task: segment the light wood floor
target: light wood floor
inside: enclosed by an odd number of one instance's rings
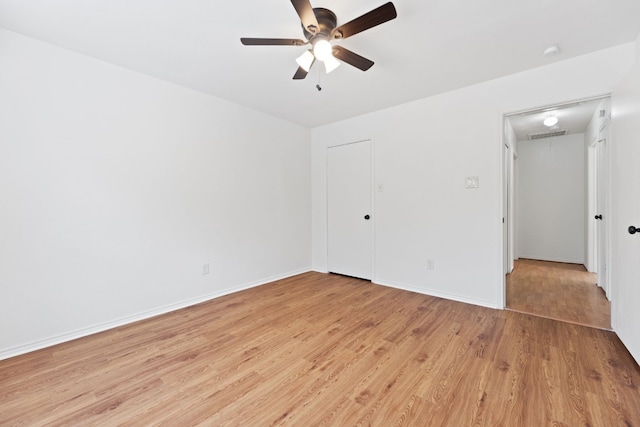
[[[507,311],[489,309],[374,285],[366,281],[317,273],[307,273],[134,324],[0,362],[0,425],[143,426],[163,425],[250,426],[351,426],[355,425],[394,426],[640,426],[640,370],[613,332]]]
[[[611,329],[611,318],[610,303],[606,297],[603,290],[596,285],[596,274],[587,272],[584,266],[576,264],[521,259],[516,261],[514,271],[507,276],[506,295],[506,304],[509,309],[521,312],[603,329]]]

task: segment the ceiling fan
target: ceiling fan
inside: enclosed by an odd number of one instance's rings
[[[242,45],[281,45],[300,46],[311,44],[312,48],[304,52],[296,61],[299,66],[292,79],[304,79],[316,59],[324,62],[327,73],[334,70],[340,63],[337,59],[345,62],[363,71],[367,70],[373,66],[374,62],[340,46],[332,46],[330,41],[344,39],[371,28],[396,18],[397,14],[393,3],[389,2],[347,23],[337,27],[337,17],[333,11],[323,8],[312,8],[309,0],[290,0],[301,20],[301,24],[306,41],[299,39],[271,38],[241,38]]]

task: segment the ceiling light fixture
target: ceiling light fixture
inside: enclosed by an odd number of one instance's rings
[[[305,70],[304,71],[308,72],[315,59],[314,55],[313,54],[310,50],[306,50],[301,56],[296,59],[296,61],[301,68]]]
[[[285,45],[294,46],[313,45],[311,52],[315,59],[325,62],[327,72],[333,71],[340,63],[337,59],[363,71],[367,71],[373,66],[374,62],[338,45],[332,47],[331,40],[343,40],[396,18],[397,12],[392,2],[390,1],[338,27],[336,14],[331,10],[320,7],[313,8],[309,0],[290,0],[300,19],[304,39],[296,38],[254,38],[240,37],[242,45],[265,46]],[[314,62],[309,63],[309,56],[305,54],[297,59],[298,68],[293,76],[294,81],[304,79],[307,75]]]
[[[332,56],[332,48],[330,43],[326,37],[316,36],[317,40],[314,41],[313,49],[313,53],[316,58],[321,61],[325,61],[328,58]]]
[[[327,37],[322,34],[314,37],[312,41],[313,46],[311,50],[306,51],[296,59],[297,64],[306,72],[308,73],[316,58],[324,63],[326,72],[329,73],[336,69],[341,64],[333,55],[333,49]]]
[[[543,124],[548,127],[551,127],[557,124],[558,122],[558,118],[555,116],[549,115],[548,117],[544,119]]]
[[[312,50],[308,50],[296,59],[297,64],[306,72],[308,73],[316,58],[324,63],[326,72],[329,73],[336,69],[341,64],[333,55],[333,49],[329,41],[324,36],[318,36],[316,41],[314,41]]]

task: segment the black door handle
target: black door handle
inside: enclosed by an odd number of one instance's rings
[[[369,216],[368,214],[364,216],[365,221],[366,220],[369,220],[370,218],[370,214]]]
[[[640,228],[638,228],[634,226],[629,226],[628,231],[632,235],[638,232],[640,232]]]
[[[595,219],[598,220],[602,220],[602,216],[600,213],[599,215],[595,215]]]

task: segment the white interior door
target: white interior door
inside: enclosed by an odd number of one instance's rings
[[[372,276],[372,173],[371,140],[327,148],[328,246],[328,270],[331,272],[370,280]]]
[[[608,147],[606,138],[600,138],[596,145],[596,213],[595,217],[596,223],[596,242],[597,282],[598,286],[602,287],[609,298],[609,293],[607,275],[608,274],[607,255],[607,225],[610,219],[608,212]]]
[[[612,213],[610,233],[611,242],[612,324],[614,330],[636,360],[640,363],[640,264],[640,233],[630,234],[629,226],[640,227],[640,168],[637,164],[640,160],[640,144],[638,140],[640,133],[640,61],[616,90],[612,97],[612,142],[610,146],[611,167],[611,200]]]
[[[514,189],[516,185],[517,157],[515,150],[511,150],[510,165],[510,173],[508,183],[508,215],[509,221],[508,225],[509,229],[509,272],[513,271],[514,267],[514,262],[518,257],[516,250],[517,246],[516,231],[516,223],[517,219],[515,214],[517,199]]]
[[[510,204],[510,195],[509,188],[511,173],[510,166],[511,150],[506,144],[503,147],[503,210],[502,214],[503,234],[503,270],[505,274],[511,273],[511,250],[510,243],[511,239],[510,232],[510,212],[509,208]]]
[[[597,191],[596,187],[597,179],[597,169],[596,165],[597,155],[597,137],[594,137],[587,149],[587,172],[588,176],[587,191],[588,202],[587,215],[587,247],[586,262],[585,266],[588,272],[597,273],[597,220],[593,218],[597,213],[597,202],[596,197]]]

